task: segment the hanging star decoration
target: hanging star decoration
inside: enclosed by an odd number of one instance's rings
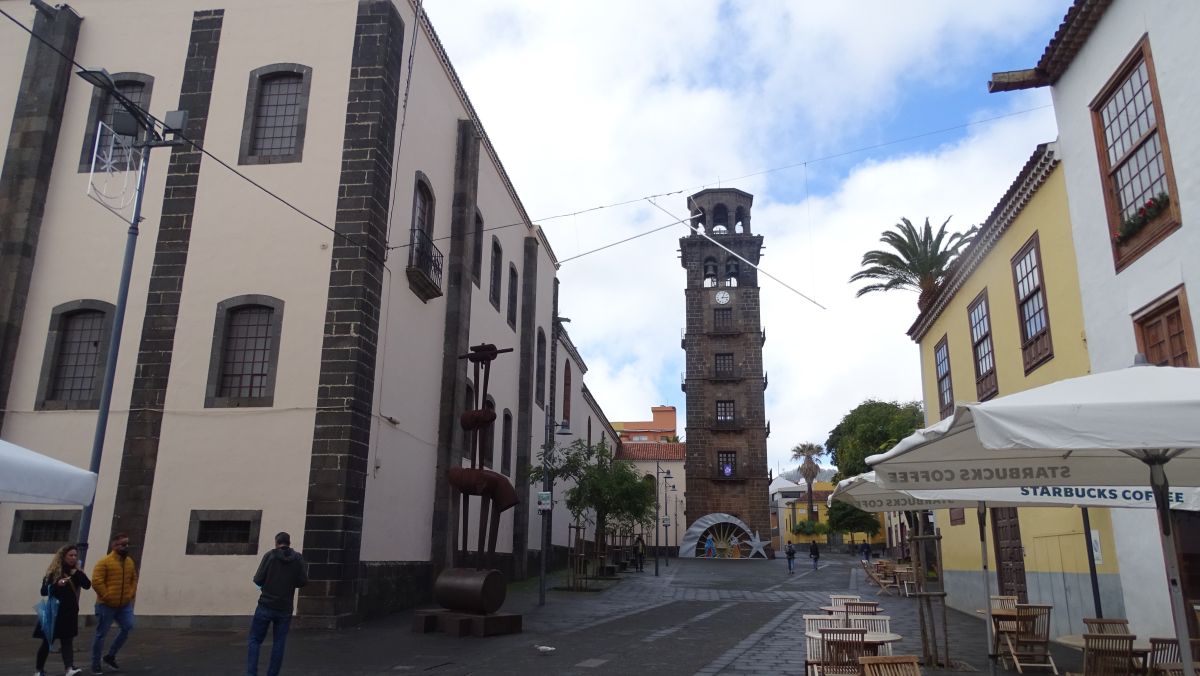
[[[761,540],[757,531],[746,542],[752,549],[749,558],[753,558],[756,556],[760,556],[763,558],[767,558],[765,548],[768,543],[769,542]]]

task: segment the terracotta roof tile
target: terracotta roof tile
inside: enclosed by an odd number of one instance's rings
[[[617,455],[618,459],[631,461],[662,460],[681,461],[685,459],[686,449],[686,443],[642,442],[624,442]]]
[[[1035,68],[994,74],[988,86],[991,92],[1009,91],[1040,87],[1055,83],[1067,69],[1107,9],[1112,4],[1112,0],[1075,0],[1049,43]]]

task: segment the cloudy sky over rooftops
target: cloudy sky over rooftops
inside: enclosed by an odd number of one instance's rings
[[[1033,67],[1066,10],[1069,0],[1012,0],[1008,2],[709,2],[694,0],[589,3],[506,0],[459,0],[424,4],[525,206],[563,260],[687,216],[685,196],[706,187],[734,187],[755,194],[752,229],[765,237],[762,267],[828,308],[824,310],[761,276],[763,307],[771,468],[788,469],[790,448],[801,441],[822,442],[844,414],[864,399],[921,399],[919,353],[904,332],[916,317],[916,293],[894,292],[856,298],[847,278],[859,268],[860,257],[901,217],[964,229],[985,219],[1037,145],[1057,137],[1048,90],[988,95],[985,84],[993,71]],[[678,239],[689,233],[682,224],[563,264],[561,310],[588,365],[587,384],[612,421],[646,419],[653,404],[674,404],[685,414],[681,387],[684,272],[678,261]],[[667,196],[564,218],[547,217],[662,193]]]

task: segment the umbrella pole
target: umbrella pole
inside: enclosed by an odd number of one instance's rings
[[[1191,648],[1190,635],[1180,577],[1176,547],[1172,531],[1168,497],[1168,483],[1163,465],[1166,459],[1158,458],[1156,462],[1150,463],[1151,485],[1155,497],[1156,507],[1160,523],[1160,535],[1168,580],[1172,612],[1179,646],[1184,676],[1196,676]]]
[[[992,611],[990,597],[990,576],[988,566],[986,539],[986,504],[981,500],[977,506],[977,517],[981,556],[981,571],[984,592],[985,624],[985,635],[986,641],[985,646],[989,665],[994,671],[995,657],[992,653],[993,639],[992,635],[993,629]]]
[[[1091,528],[1089,512],[1087,507],[1080,507],[1082,519],[1090,577],[1094,606],[1095,618],[1103,618],[1103,616],[1093,542],[1091,535]]]

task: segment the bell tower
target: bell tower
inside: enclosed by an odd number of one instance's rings
[[[752,195],[737,189],[706,189],[687,198],[694,227],[709,236],[695,232],[680,239],[681,262],[686,271],[686,330],[681,344],[687,355],[683,385],[687,406],[686,422],[687,524],[694,527],[703,518],[705,533],[699,535],[697,546],[703,548],[709,533],[718,541],[717,556],[750,554],[749,549],[720,551],[723,537],[744,542],[755,534],[770,541],[768,464],[765,441],[770,431],[765,417],[764,391],[767,385],[761,357],[765,336],[760,319],[760,291],[756,269],[744,261],[758,265],[764,237],[751,233]],[[745,524],[750,531],[743,533],[737,522]]]

